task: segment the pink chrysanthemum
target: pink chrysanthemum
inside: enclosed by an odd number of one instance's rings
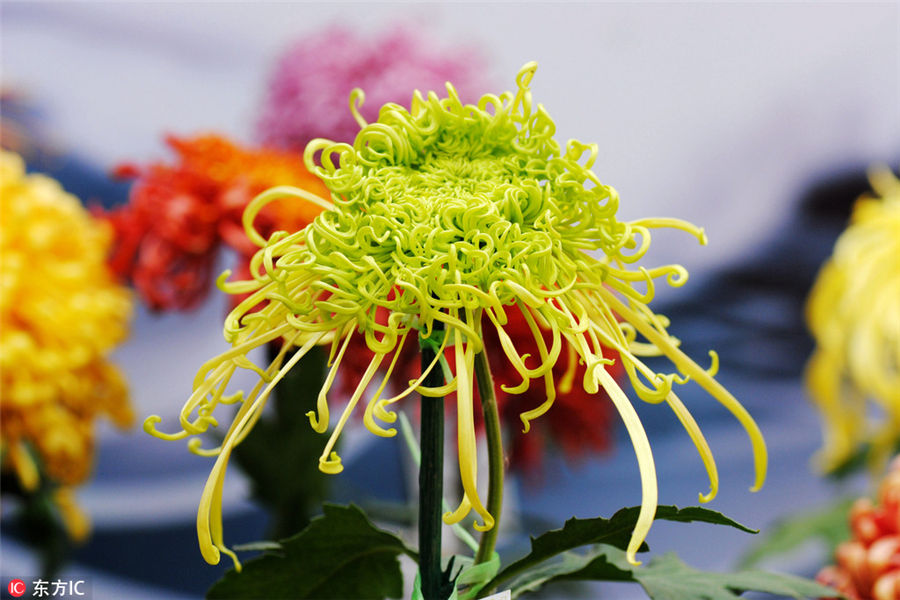
[[[348,29],[336,26],[317,35],[308,36],[289,47],[278,59],[270,78],[259,126],[259,136],[265,144],[286,149],[302,150],[311,139],[323,137],[342,142],[352,142],[361,127],[347,111],[336,111],[333,107],[345,105],[354,87],[365,90],[366,101],[360,112],[368,122],[376,121],[379,107],[387,103],[407,102],[410,89],[443,89],[446,81],[452,81],[464,102],[474,100],[478,91],[485,88],[484,61],[475,49],[456,46],[451,49],[434,43],[409,29],[398,27],[378,37],[363,37]]]

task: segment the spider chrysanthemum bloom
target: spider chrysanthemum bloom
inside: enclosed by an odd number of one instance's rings
[[[116,283],[105,262],[110,242],[110,230],[89,215],[77,198],[65,192],[56,181],[42,175],[26,175],[23,162],[16,154],[0,153],[0,258],[2,262],[0,281],[0,435],[4,468],[13,470],[25,490],[33,490],[39,485],[41,472],[64,487],[58,493],[61,511],[74,537],[87,532],[66,488],[81,482],[89,475],[93,456],[95,418],[105,416],[124,427],[133,419],[123,375],[109,360],[109,354],[125,338],[132,303],[128,291]]]
[[[871,467],[880,470],[900,440],[900,257],[900,181],[887,169],[873,171],[870,178],[874,194],[861,197],[854,207],[850,224],[837,241],[832,255],[822,268],[810,294],[807,309],[807,320],[817,346],[807,366],[807,386],[824,419],[824,446],[818,458],[824,470],[831,470],[849,459],[863,443],[871,444]]]
[[[222,479],[231,450],[248,434],[277,381],[315,344],[331,344],[331,367],[309,421],[315,431],[325,433],[330,419],[328,394],[352,338],[361,337],[374,354],[329,437],[319,462],[323,472],[336,473],[343,469],[333,445],[378,373],[381,381],[362,409],[365,426],[378,436],[395,436],[393,403],[415,391],[427,396],[456,395],[459,469],[463,496],[457,508],[444,516],[445,523],[457,523],[473,510],[477,515],[476,529],[487,530],[495,523],[478,493],[472,374],[476,354],[483,350],[483,322],[495,331],[507,364],[494,367],[515,370],[520,382],[506,389],[516,394],[536,384],[545,391],[544,403],[520,415],[523,428],[552,408],[558,383],[552,370],[565,345],[586,367],[579,384],[592,393],[605,389],[624,422],[635,448],[642,478],[642,510],[627,552],[632,561],[653,520],[657,499],[656,474],[650,446],[634,407],[603,365],[619,357],[640,399],[670,405],[698,448],[709,473],[712,498],[719,484],[711,452],[696,424],[672,388],[693,378],[738,417],[753,441],[759,488],[765,476],[766,450],[758,428],[746,411],[708,372],[686,357],[666,330],[667,320],[647,308],[657,277],[680,286],[688,273],[680,266],[629,269],[647,252],[652,227],[676,227],[706,241],[702,230],[675,219],[616,220],[619,197],[590,171],[598,147],[571,140],[563,151],[553,137],[555,125],[542,106],[533,102],[529,84],[537,65],[530,63],[517,75],[517,91],[483,96],[477,105],[463,105],[449,83],[446,96],[414,94],[410,110],[395,104],[383,105],[376,122],[367,125],[356,111],[357,91],[350,106],[363,126],[353,145],[316,139],[306,148],[306,162],[330,190],[333,204],[289,188],[275,188],[254,199],[244,216],[251,238],[261,246],[251,264],[252,280],[221,283],[227,291],[251,295],[226,318],[225,335],[234,348],[206,363],[195,378],[194,392],[180,414],[182,431],[172,435],[155,432],[158,417],[150,417],[144,427],[165,438],[178,439],[202,433],[217,422],[213,414],[221,403],[242,403],[221,447],[200,451],[198,437],[190,441],[194,450],[218,456],[201,500],[198,529],[203,557],[215,563],[224,549],[221,526]],[[256,213],[268,201],[292,196],[328,206],[306,229],[263,238],[251,228]],[[434,345],[438,358],[399,394],[381,397],[403,347],[419,338]],[[522,356],[505,329],[509,313],[520,312],[533,334],[538,357]],[[288,341],[281,355],[262,370],[249,362],[246,353],[280,336]],[[262,379],[248,395],[224,393],[237,368],[257,369]],[[438,389],[420,385],[443,353],[454,357],[453,377]],[[655,374],[637,357],[663,354],[671,359],[679,373]],[[284,363],[290,344],[300,348]],[[550,330],[550,344],[545,343],[541,328]]]

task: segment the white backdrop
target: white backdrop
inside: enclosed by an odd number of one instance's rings
[[[482,47],[499,90],[512,88],[518,67],[531,59],[541,64],[532,89],[558,123],[560,139],[575,138],[601,145],[596,172],[622,194],[622,216],[677,215],[707,227],[712,249],[703,249],[682,236],[660,236],[655,247],[694,270],[731,258],[753,246],[760,234],[786,215],[791,198],[810,177],[844,165],[894,160],[900,150],[900,64],[898,3],[865,3],[489,4],[241,4],[199,3],[5,3],[3,7],[3,83],[30,91],[47,104],[57,137],[105,167],[125,159],[145,159],[162,154],[160,132],[189,133],[210,128],[250,140],[268,72],[276,54],[290,41],[338,21],[349,22],[361,30],[378,30],[397,22],[420,23],[441,46],[476,43]]]
[[[359,29],[375,31],[398,22],[419,24],[442,46],[479,44],[499,92],[512,87],[517,69],[528,60],[541,64],[531,87],[557,122],[559,139],[575,138],[600,144],[597,175],[620,191],[622,217],[680,216],[707,228],[711,246],[702,249],[685,234],[658,235],[649,259],[682,262],[696,277],[752,251],[793,210],[792,201],[814,176],[900,157],[900,3],[882,3],[476,4],[2,3],[2,10],[2,83],[30,94],[46,108],[53,140],[105,169],[123,160],[144,161],[166,155],[160,138],[164,132],[185,134],[212,129],[250,142],[272,60],[288,42],[343,20]],[[174,417],[199,363],[222,347],[220,324],[224,303],[216,297],[197,314],[156,317],[139,312],[133,338],[118,355],[133,383],[138,415],[160,412],[168,420]],[[81,496],[101,527],[130,519],[180,519],[194,511],[208,464],[189,457],[182,447],[107,431],[100,452],[139,452],[165,466],[151,487],[141,472],[87,486]],[[240,510],[245,487],[236,471],[229,477],[229,510]]]

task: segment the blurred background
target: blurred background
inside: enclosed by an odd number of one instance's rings
[[[676,262],[687,266],[692,280],[680,289],[660,289],[652,307],[673,319],[671,330],[702,365],[708,349],[716,348],[723,363],[719,378],[757,418],[769,444],[771,473],[764,489],[753,495],[750,445],[731,416],[694,385],[682,394],[710,441],[722,478],[720,495],[709,507],[760,530],[802,505],[813,505],[863,485],[853,478],[836,485],[815,475],[809,460],[821,443],[820,422],[802,387],[802,369],[813,346],[803,323],[802,304],[819,266],[828,255],[856,197],[868,188],[864,169],[879,162],[896,168],[900,159],[900,5],[893,3],[478,4],[2,3],[2,89],[29,107],[22,115],[42,147],[27,166],[51,174],[81,199],[111,206],[126,200],[128,187],[108,176],[119,162],[149,162],[167,156],[162,135],[217,131],[247,143],[258,140],[257,126],[276,59],[290,44],[339,25],[370,36],[400,25],[417,30],[432,46],[450,54],[475,48],[489,91],[511,90],[517,70],[528,60],[540,63],[531,89],[558,124],[557,140],[573,138],[600,145],[594,172],[621,193],[620,217],[677,216],[706,228],[708,247],[678,232],[656,234],[646,264]],[[95,598],[198,598],[228,565],[207,566],[197,549],[194,525],[198,499],[212,461],[188,453],[182,443],[165,443],[143,434],[139,425],[125,432],[101,425],[94,477],[78,490],[78,500],[94,521],[93,537],[75,553],[63,574],[90,578]],[[225,348],[220,326],[228,301],[217,291],[193,312],[157,314],[138,304],[130,337],[113,358],[127,373],[138,421],[152,413],[174,422],[200,364]],[[620,426],[611,451],[574,460],[556,454],[546,459],[540,475],[510,484],[516,527],[503,550],[509,557],[527,549],[527,534],[562,525],[565,518],[605,515],[641,501],[637,463]],[[334,483],[333,496],[342,500],[400,502],[408,498],[405,460],[398,443],[353,431],[344,441],[345,472]],[[661,406],[639,406],[657,458],[661,504],[692,505],[707,486],[701,462],[678,422]],[[695,568],[730,569],[751,540],[746,534],[710,526],[658,523],[647,539],[654,553],[673,550]],[[263,539],[267,518],[249,497],[249,487],[239,469],[231,469],[225,488],[226,541],[237,543]],[[5,529],[12,506],[3,504],[2,577],[31,576],[39,570],[28,550]],[[802,553],[777,567],[811,576],[820,565]],[[636,586],[606,585],[594,589],[617,598],[645,597]],[[341,52],[324,43],[319,53]]]

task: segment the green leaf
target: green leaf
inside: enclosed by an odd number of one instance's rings
[[[840,481],[864,470],[869,459],[871,448],[870,444],[862,444],[851,454],[825,474],[828,478]]]
[[[286,374],[272,394],[273,412],[258,421],[248,436],[234,450],[232,460],[238,464],[251,482],[253,496],[266,508],[272,519],[267,535],[274,539],[285,538],[298,532],[308,525],[312,516],[318,511],[323,499],[327,496],[328,476],[318,470],[318,458],[322,451],[323,439],[311,430],[306,412],[315,409],[318,392],[325,378],[326,351],[321,348],[314,348]],[[277,353],[278,348],[271,344],[267,351]],[[285,465],[290,465],[290,473],[286,472]]]
[[[477,597],[485,584],[495,576],[500,566],[500,558],[498,552],[493,552],[491,559],[483,563],[475,564],[473,557],[458,555],[452,556],[449,561],[444,561],[445,572],[450,572],[453,580],[452,590],[447,600],[472,600]],[[421,590],[421,573],[417,573],[414,583],[411,600],[425,600]],[[453,570],[456,574],[452,575]]]
[[[585,555],[567,553],[561,561],[524,575],[512,585],[513,597],[517,597],[527,591],[533,591],[545,584],[557,581],[582,580],[632,581],[640,584],[652,600],[737,600],[744,591],[754,591],[796,598],[828,598],[839,597],[838,593],[815,582],[795,576],[756,570],[750,570],[733,573],[704,572],[686,565],[673,552],[653,559],[645,566],[634,566],[627,563],[624,550],[606,545],[600,545]]]
[[[454,583],[454,595],[458,595],[460,600],[471,600],[476,597],[484,587],[497,573],[500,567],[500,558],[498,553],[494,552],[490,560],[479,564],[472,564],[461,569]]]
[[[749,550],[741,559],[740,564],[746,567],[754,566],[764,559],[789,552],[811,541],[819,541],[824,542],[827,557],[831,555],[838,544],[850,538],[850,529],[848,521],[849,510],[855,498],[842,498],[835,502],[812,512],[808,511],[790,516],[776,523]]]
[[[546,583],[556,581],[588,579],[608,581],[634,581],[630,572],[621,570],[607,561],[604,553],[601,549],[609,546],[599,546],[585,554],[581,554],[573,552],[565,552],[560,555],[561,560],[545,563],[524,573],[511,584],[512,597],[516,598],[526,592],[539,590]]]
[[[41,474],[38,488],[34,490],[27,490],[23,488],[17,476],[5,472],[0,479],[0,487],[6,503],[8,497],[17,498],[20,503],[18,509],[13,512],[12,531],[18,533],[24,543],[33,549],[40,560],[40,571],[43,579],[48,580],[54,579],[70,558],[78,542],[71,539],[56,501],[54,495],[59,486],[48,477],[38,454],[29,447],[28,449]]]
[[[559,554],[582,546],[596,544],[606,544],[622,549],[626,548],[638,518],[640,507],[629,507],[617,511],[611,518],[569,519],[562,529],[553,530],[531,539],[532,549],[529,554],[504,568],[486,588],[489,589],[525,570]],[[715,511],[700,507],[689,507],[680,509],[675,506],[658,506],[655,518],[672,521],[687,522],[703,522],[730,526],[749,533],[757,532]],[[639,551],[646,551],[648,548],[645,542]]]
[[[401,597],[403,584],[398,558],[402,553],[416,559],[417,555],[393,534],[376,528],[358,507],[324,504],[324,516],[313,519],[308,527],[298,534],[280,542],[281,551],[266,554],[245,564],[242,572],[230,571],[209,590],[207,597],[212,599],[287,598],[295,599],[350,600],[363,600]]]
[[[883,450],[879,451],[870,443],[863,443],[859,445],[855,452],[846,457],[843,461],[826,473],[826,477],[839,481],[868,469],[872,472],[873,466],[877,472],[879,465],[883,466],[883,461],[889,457],[900,453],[900,436],[893,442],[893,449]]]
[[[788,597],[800,598],[839,597],[838,593],[813,581],[795,576],[758,570],[750,570],[733,573],[717,573],[700,571],[686,565],[672,552],[651,561],[646,569],[634,568],[632,574],[653,600],[735,600],[743,591],[756,591]],[[617,562],[617,566],[625,561],[623,555]]]

